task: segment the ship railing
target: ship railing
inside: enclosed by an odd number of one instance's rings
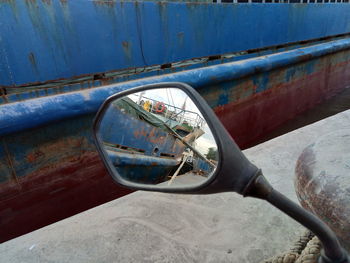
[[[154,114],[163,116],[167,120],[172,120],[177,122],[183,125],[187,125],[193,128],[202,128],[206,121],[196,112],[179,107],[166,103],[147,97],[143,96],[140,98],[137,94],[138,98],[139,104],[145,103],[146,101],[150,101],[151,103],[148,111]],[[164,105],[164,110],[161,111],[155,107]]]
[[[299,3],[306,4],[313,4],[332,3],[349,3],[350,1],[350,0],[213,0],[214,3],[243,3],[241,4],[248,3],[288,3],[295,4]]]

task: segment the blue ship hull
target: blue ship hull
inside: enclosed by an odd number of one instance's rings
[[[98,156],[91,135],[91,125],[93,117],[103,100],[113,93],[140,85],[158,82],[176,81],[188,83],[201,93],[241,147],[245,147],[261,136],[284,122],[348,86],[350,82],[350,4],[246,4],[178,3],[92,1],[35,1],[9,0],[0,2],[0,138],[0,241],[4,241],[124,195],[130,192],[115,185],[106,173]]]

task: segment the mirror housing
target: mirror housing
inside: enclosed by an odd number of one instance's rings
[[[262,172],[246,158],[207,103],[193,88],[186,84],[182,83],[160,83],[142,86],[124,91],[111,96],[107,98],[98,111],[93,124],[93,131],[96,147],[109,173],[116,182],[128,188],[142,190],[175,193],[204,194],[224,192],[236,192],[245,196],[250,185]],[[219,159],[215,170],[203,184],[191,186],[192,187],[181,186],[165,188],[160,188],[153,185],[135,183],[124,179],[115,169],[106,151],[103,146],[103,141],[101,135],[100,128],[103,117],[110,105],[117,100],[135,93],[162,88],[173,88],[181,90],[191,99],[202,115],[210,129],[216,142]]]
[[[105,165],[113,179],[118,183],[126,187],[134,189],[174,193],[205,194],[225,192],[235,192],[244,196],[249,196],[264,199],[274,206],[312,231],[320,240],[324,249],[324,253],[322,252],[318,262],[341,262],[346,263],[350,262],[347,252],[341,247],[339,241],[335,235],[326,224],[312,214],[294,203],[272,188],[262,174],[260,170],[247,159],[236,144],[208,105],[204,100],[194,89],[187,85],[182,83],[162,83],[160,84],[148,85],[135,88],[113,95],[106,100],[99,110],[94,121],[93,129],[95,142],[99,153]],[[161,89],[167,89],[172,88],[182,90],[192,101],[210,129],[216,143],[219,159],[214,171],[209,174],[205,182],[191,186],[162,187],[162,184],[170,181],[166,181],[153,185],[136,183],[122,177],[117,170],[124,167],[119,167],[119,163],[115,167],[103,146],[105,143],[101,136],[100,128],[103,117],[105,113],[113,102],[126,96],[143,91]],[[123,116],[125,108],[117,107],[118,112],[116,116]],[[125,144],[128,154],[132,154],[132,148]],[[185,143],[186,146],[194,153],[195,149]],[[191,172],[190,175],[193,180],[196,175]],[[177,140],[182,142],[181,138],[175,136]],[[174,136],[174,133],[168,133],[168,135]],[[189,178],[185,172],[185,179]],[[149,133],[145,137],[150,138]],[[119,153],[123,152],[119,150],[115,150]],[[164,111],[164,102],[162,108]],[[141,105],[136,104],[138,108]]]

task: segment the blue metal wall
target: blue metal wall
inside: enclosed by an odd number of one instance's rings
[[[318,5],[288,4],[249,4],[245,5],[196,3],[117,2],[89,1],[85,0],[57,1],[48,1],[34,0],[30,1],[16,0],[0,1],[0,86],[17,85],[62,78],[69,78],[79,75],[129,68],[155,65],[199,57],[293,42],[346,33],[350,31],[350,4],[322,4]]]
[[[205,95],[208,102],[212,108],[224,105],[230,101],[227,90],[231,90],[235,86],[231,84],[225,88],[226,83],[241,79],[256,74],[267,72],[268,75],[273,70],[290,67],[298,63],[304,62],[308,64],[306,73],[311,74],[314,70],[315,60],[320,57],[347,50],[350,48],[350,37],[327,43],[280,53],[262,58],[260,57],[246,60],[208,67],[155,77],[126,82],[94,89],[90,89],[58,95],[26,100],[26,101],[12,103],[1,105],[0,110],[0,136],[9,134],[52,123],[72,118],[78,118],[85,115],[91,114],[95,114],[102,102],[109,96],[120,91],[128,89],[142,85],[160,82],[184,82],[198,89],[201,94]],[[265,81],[261,80],[261,84],[255,92],[261,92],[268,89],[265,77]],[[345,61],[349,60],[349,55],[341,57]],[[207,90],[208,86],[215,89]],[[206,96],[211,93],[210,99]],[[240,99],[244,99],[243,93]],[[252,96],[250,93],[245,96]],[[30,92],[27,97],[30,98]],[[32,97],[35,98],[35,92]],[[294,75],[291,73],[289,77]]]

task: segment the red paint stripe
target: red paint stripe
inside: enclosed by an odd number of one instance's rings
[[[266,134],[285,122],[306,110],[311,108],[323,100],[332,96],[340,91],[350,84],[350,74],[345,73],[350,71],[350,62],[348,61],[330,67],[326,67],[321,70],[286,83],[277,84],[268,90],[249,97],[248,99],[230,103],[223,106],[217,107],[214,110],[224,125],[240,147],[244,149],[253,144]]]
[[[1,200],[0,205],[0,242],[3,242],[58,221],[96,206],[120,197],[132,192],[117,185],[107,173],[97,153],[98,152],[94,152],[87,155],[85,154],[79,161],[63,163],[59,168],[27,176],[20,181],[21,187],[21,191],[11,198]],[[12,187],[8,186],[8,190],[11,191]],[[33,190],[31,186],[37,186]]]

